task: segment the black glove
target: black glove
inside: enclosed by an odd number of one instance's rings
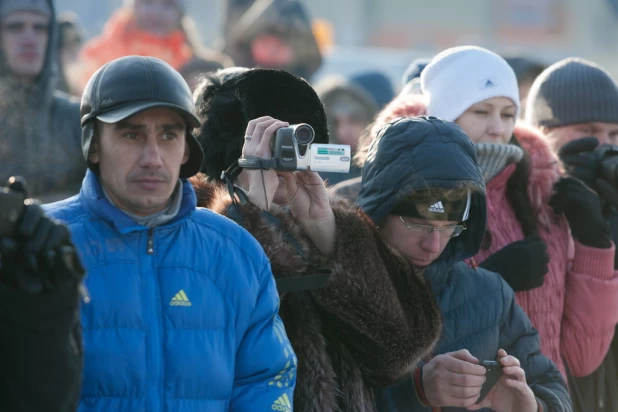
[[[590,188],[597,192],[601,200],[618,209],[618,191],[609,183],[601,178],[602,172],[602,161],[601,156],[594,152],[599,147],[599,140],[595,137],[586,137],[569,142],[559,150],[558,154],[560,159],[563,163],[568,174],[582,181]]]
[[[537,236],[528,236],[523,240],[512,243],[503,248],[490,256],[483,262],[479,266],[487,270],[500,274],[514,291],[524,291],[533,289],[541,286],[544,282],[544,277],[548,271],[549,256],[547,252],[547,245]]]
[[[559,180],[554,186],[555,193],[550,200],[549,204],[553,209],[556,214],[564,214],[570,226],[574,238],[582,244],[590,247],[601,248],[608,248],[611,246],[609,225],[602,214],[601,203],[597,194],[578,179],[571,177],[567,177]]]
[[[593,190],[597,189],[596,184],[597,178],[600,176],[601,168],[600,158],[595,155],[594,151],[599,145],[599,140],[595,137],[585,137],[570,142],[566,144],[559,150],[558,155],[560,159],[563,163],[566,171],[569,175],[580,180]]]
[[[16,233],[0,239],[0,281],[31,294],[36,294],[63,284],[70,281],[80,283],[85,273],[70,239],[70,235],[66,226],[47,216],[36,201],[28,198],[25,202],[24,211],[18,222]],[[26,198],[26,191],[23,181],[10,181],[9,186],[11,190],[23,192]]]

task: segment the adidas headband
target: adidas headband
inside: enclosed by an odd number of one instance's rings
[[[403,217],[416,218],[428,220],[438,220],[462,222],[468,220],[470,211],[471,201],[471,194],[469,190],[465,199],[453,200],[445,200],[435,196],[419,196],[419,192],[407,197],[394,208],[390,214],[398,215]],[[423,200],[418,199],[423,197]]]

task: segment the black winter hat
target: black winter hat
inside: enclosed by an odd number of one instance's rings
[[[202,123],[198,138],[205,154],[202,171],[213,179],[220,179],[222,173],[241,157],[245,132],[249,121],[264,116],[269,116],[291,124],[306,123],[312,126],[316,134],[314,143],[329,143],[329,134],[324,107],[314,89],[303,79],[281,70],[257,69],[248,70],[224,82],[217,74],[206,76],[208,84],[204,90],[203,99],[198,110],[198,115]]]
[[[180,167],[180,178],[188,178],[199,172],[202,164],[203,152],[191,130],[198,127],[200,123],[195,113],[195,108],[189,86],[179,73],[162,60],[153,57],[127,56],[115,60],[104,65],[89,79],[82,96],[80,111],[82,130],[82,150],[87,162],[94,131],[94,119],[107,123],[116,123],[147,109],[164,107],[175,110],[185,118],[188,127],[186,138],[190,153],[188,161]],[[88,162],[89,167],[96,171],[96,167]]]

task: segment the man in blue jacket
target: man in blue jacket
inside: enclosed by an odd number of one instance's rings
[[[443,332],[436,349],[405,379],[389,387],[376,390],[376,399],[379,411],[428,411],[439,407],[441,411],[490,410],[498,412],[571,412],[571,405],[566,385],[555,365],[541,353],[539,336],[524,312],[515,302],[513,290],[497,274],[469,266],[463,261],[476,254],[482,242],[486,223],[486,205],[484,180],[476,160],[474,147],[463,131],[455,124],[430,117],[395,120],[382,129],[372,144],[362,172],[362,185],[357,202],[375,223],[384,239],[415,265],[423,267],[443,317]],[[479,396],[486,381],[486,370],[479,363],[486,360],[498,361],[503,368],[501,378],[482,401]]]
[[[189,88],[179,73],[160,60],[148,57],[129,56],[108,63],[93,75],[84,92],[81,105],[82,145],[89,167],[79,195],[46,207],[50,214],[68,224],[88,275],[86,283],[91,295],[91,303],[82,308],[85,348],[85,369],[80,411],[243,411],[274,410],[291,412],[296,368],[296,359],[278,315],[278,296],[268,261],[257,241],[239,226],[219,215],[196,207],[196,194],[187,179],[200,170],[203,152],[190,130],[199,125]]]

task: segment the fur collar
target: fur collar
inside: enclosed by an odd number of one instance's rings
[[[527,125],[522,124],[518,124],[515,129],[515,135],[523,148],[530,157],[531,163],[531,167],[529,179],[528,192],[531,204],[534,210],[540,211],[544,205],[547,205],[553,193],[553,185],[560,177],[560,164],[556,156],[552,151],[546,138],[539,130]]]

